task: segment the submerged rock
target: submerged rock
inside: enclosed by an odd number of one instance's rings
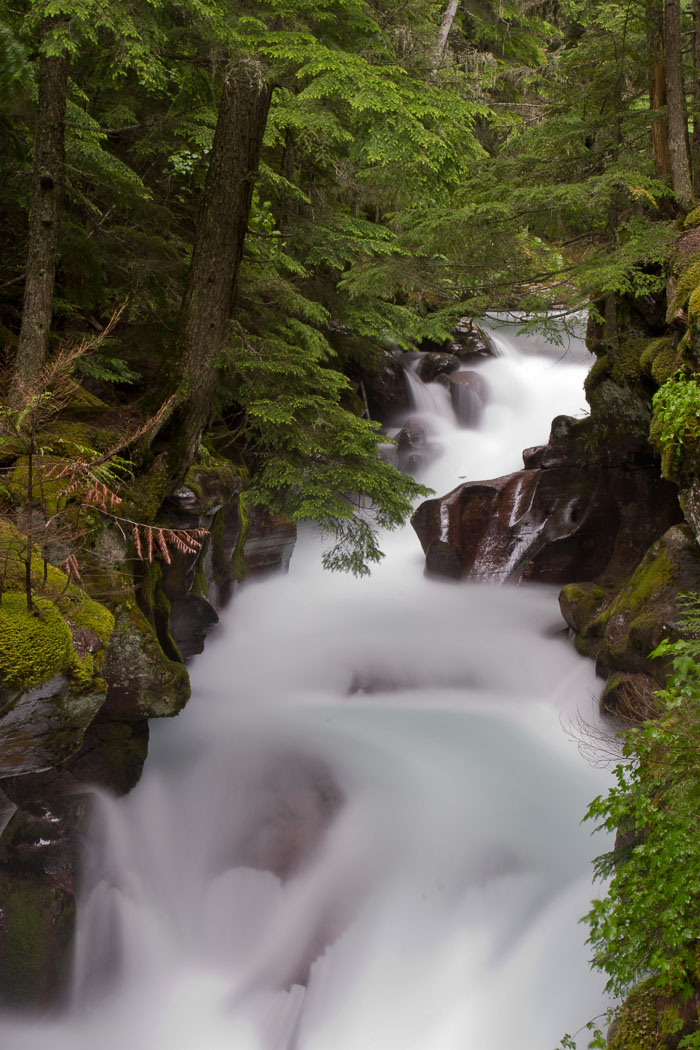
[[[397,459],[396,464],[399,469],[407,473],[414,473],[428,464],[437,454],[438,450],[430,439],[427,427],[422,421],[415,419],[408,419],[396,436]]]
[[[453,408],[457,420],[465,426],[474,427],[478,426],[482,416],[486,397],[486,389],[484,381],[478,373],[471,371],[459,371],[451,375],[449,379],[449,390]]]

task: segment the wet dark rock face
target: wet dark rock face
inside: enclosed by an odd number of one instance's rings
[[[90,810],[91,785],[97,783],[119,795],[127,792],[139,778],[147,752],[148,722],[107,722],[94,724],[87,729],[81,750],[60,768],[9,778],[0,782],[0,933],[0,1006],[52,1005],[64,997],[70,972],[80,852]]]
[[[378,368],[373,373],[363,372],[363,382],[371,418],[386,421],[410,407],[411,403],[410,395],[402,363],[391,351],[383,351]]]
[[[525,453],[526,469],[494,480],[464,483],[443,497],[424,502],[411,519],[426,554],[426,570],[431,574],[505,582],[536,580],[552,583],[601,578],[619,581],[634,568],[650,544],[681,517],[675,486],[658,478],[655,470],[637,464],[625,453],[616,467],[601,462],[582,467],[578,448],[585,440],[585,422],[559,417],[553,422],[549,445]]]
[[[432,382],[448,377],[458,369],[461,363],[459,357],[452,353],[434,352],[427,352],[419,355],[415,371],[417,376],[425,383]]]
[[[297,533],[294,523],[255,509],[244,528],[240,507],[241,482],[234,466],[194,469],[160,512],[159,524],[174,529],[202,529],[208,532],[198,555],[170,549],[171,563],[142,563],[134,579],[132,560],[121,535],[106,527],[99,541],[103,589],[109,596],[107,644],[91,631],[72,628],[73,645],[79,658],[88,653],[99,661],[98,689],[73,689],[63,673],[18,697],[0,688],[0,734],[3,744],[0,766],[0,1006],[53,1006],[66,992],[74,931],[76,886],[82,838],[86,828],[93,784],[122,795],[139,781],[148,746],[148,718],[174,716],[189,698],[189,681],[184,659],[202,650],[207,632],[218,620],[217,609],[229,599],[236,580],[246,573],[288,566]],[[318,836],[335,803],[333,791],[317,788],[315,795],[309,788],[307,804],[282,838],[276,858],[259,838],[246,855],[278,872],[291,872]]]
[[[248,575],[275,569],[287,570],[293,551],[297,535],[296,523],[290,519],[276,515],[261,507],[253,507],[250,513],[248,528],[243,548],[243,555]]]
[[[430,340],[425,340],[421,342],[418,349],[426,354],[454,355],[462,362],[472,363],[497,355],[496,345],[486,330],[472,322],[465,321],[458,325],[450,338],[441,343]],[[431,381],[421,376],[426,382]]]

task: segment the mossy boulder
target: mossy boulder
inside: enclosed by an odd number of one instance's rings
[[[106,656],[104,674],[107,684],[107,695],[101,718],[122,721],[138,721],[146,718],[167,717],[177,714],[188,700],[190,693],[189,677],[183,664],[166,656],[154,628],[133,599],[127,599],[114,608],[115,624]]]
[[[640,358],[640,363],[643,374],[652,380],[657,387],[661,385],[674,374],[679,365],[678,354],[676,343],[672,336],[664,336],[647,342]]]
[[[658,686],[664,682],[668,669],[663,661],[650,659],[650,654],[664,638],[679,638],[679,597],[683,592],[700,590],[700,547],[687,525],[676,525],[669,529],[647,552],[634,572],[618,588],[602,587],[596,583],[572,584],[564,587],[559,598],[562,615],[575,634],[575,644],[579,651],[597,659],[597,671],[605,676],[617,673],[645,676]],[[615,679],[609,679],[604,701],[608,710],[612,710],[619,699],[627,707],[632,706],[631,689],[647,697],[651,688],[639,679]]]
[[[596,433],[607,441],[629,444],[631,440],[646,442],[651,418],[650,400],[637,391],[614,380],[611,375],[604,375],[593,385],[589,384],[586,388],[586,396],[590,406],[592,423]]]
[[[559,604],[562,615],[568,626],[573,630],[575,647],[583,655],[595,657],[600,647],[604,626],[600,619],[600,614],[606,607],[614,591],[612,587],[604,587],[595,582],[589,581],[565,585],[559,594]]]
[[[106,696],[106,686],[102,675],[108,644],[114,624],[113,615],[101,604],[91,599],[54,566],[43,567],[39,555],[35,551],[32,578],[32,608],[28,607],[26,595],[20,588],[25,571],[26,539],[6,523],[0,530],[0,561],[4,566],[4,589],[0,599],[0,777],[46,768],[62,762],[80,747],[85,729],[92,721]]]
[[[66,983],[70,966],[75,917],[75,899],[73,894],[58,886],[47,887],[33,880],[18,878],[9,880],[0,876],[0,1003],[13,1006],[49,1004]]]
[[[697,993],[688,1001],[661,994],[655,986],[654,978],[649,978],[629,994],[608,1034],[608,1050],[676,1050],[685,1037],[698,1030],[698,997]]]

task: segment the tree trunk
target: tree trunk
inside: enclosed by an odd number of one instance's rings
[[[39,61],[38,102],[34,143],[34,162],[22,320],[10,397],[11,403],[17,406],[36,391],[41,371],[48,355],[52,312],[64,163],[65,123],[68,77],[68,58],[65,53],[59,56],[41,56]]]
[[[670,159],[673,188],[684,208],[689,208],[693,201],[693,193],[691,176],[689,146],[682,67],[681,17],[680,0],[665,0],[666,70],[666,84]]]
[[[700,0],[693,0],[693,20],[694,24],[693,43],[693,129],[691,149],[692,158],[693,188],[696,197],[700,197]]]
[[[170,454],[173,477],[181,477],[193,460],[202,432],[210,417],[218,376],[216,357],[226,340],[233,311],[239,271],[271,94],[259,63],[244,57],[231,66],[226,76],[199,217],[188,280],[179,319],[176,344],[177,394],[179,403],[174,415]]]
[[[444,13],[441,26],[433,52],[431,66],[431,78],[436,77],[446,46],[448,37],[453,24],[456,13],[459,6],[459,0],[450,0],[449,4]]]
[[[650,108],[652,112],[652,144],[655,163],[660,174],[667,176],[671,174],[671,167],[668,143],[668,126],[665,112],[659,113],[666,108],[666,75],[663,36],[663,11],[659,0],[649,0],[646,5],[647,39],[647,48],[650,73],[649,90]]]

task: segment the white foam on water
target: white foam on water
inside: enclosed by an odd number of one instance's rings
[[[386,558],[368,581],[327,574],[319,568],[323,539],[303,529],[289,574],[242,586],[192,669],[193,698],[181,717],[153,726],[151,751],[143,779],[126,800],[98,796],[80,907],[72,1004],[65,1014],[48,1019],[0,1018],[2,1050],[307,1050],[551,1050],[565,1031],[573,1031],[605,1007],[601,978],[590,974],[580,917],[589,907],[591,858],[606,847],[579,824],[588,800],[605,788],[606,774],[585,764],[563,726],[579,712],[593,720],[594,669],[563,639],[554,588],[457,584],[427,579],[418,542],[409,527],[385,538]],[[552,416],[581,413],[586,365],[555,350],[522,351],[515,337],[499,332],[500,356],[477,366],[489,394],[480,430],[459,430],[440,386],[428,383],[419,407],[444,450],[422,479],[442,494],[461,480],[495,477],[521,467],[520,449],[546,441]],[[278,874],[262,868],[271,856]]]

